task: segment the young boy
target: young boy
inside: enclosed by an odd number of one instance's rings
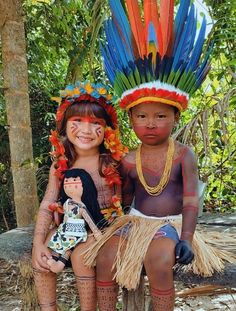
[[[122,191],[123,205],[127,207],[132,205],[133,198],[135,208],[132,208],[129,214],[138,217],[149,217],[153,220],[159,220],[160,224],[156,223],[156,228],[153,236],[147,237],[147,223],[138,227],[137,239],[131,238],[136,251],[135,256],[140,256],[143,250],[140,236],[151,239],[143,263],[149,282],[154,310],[173,310],[174,299],[173,267],[176,262],[184,264],[190,263],[194,257],[191,245],[196,223],[198,211],[198,177],[196,159],[190,148],[172,139],[171,134],[174,127],[179,118],[179,112],[173,107],[160,103],[145,102],[130,109],[129,114],[131,126],[142,143],[137,150],[129,153],[122,161],[120,173],[123,179]],[[116,285],[113,280],[115,272],[112,267],[121,236],[117,235],[110,238],[100,251],[97,258],[97,272],[98,286],[110,280],[110,290],[113,286],[113,300],[116,293]],[[134,272],[132,268],[130,275],[126,273],[125,277],[127,281],[117,275],[119,283],[129,288],[133,284],[130,280]],[[171,222],[181,222],[182,214],[182,228],[179,236],[176,229]],[[114,309],[99,309],[103,310],[116,310]],[[122,235],[127,239],[126,233]],[[110,254],[108,259],[106,254]],[[102,269],[106,265],[106,270]]]
[[[203,239],[197,239],[199,234],[194,235],[198,211],[198,176],[196,159],[190,148],[172,139],[171,135],[181,111],[187,108],[189,97],[199,88],[209,69],[209,52],[201,58],[206,26],[205,17],[196,38],[197,21],[194,6],[189,0],[182,0],[173,23],[174,0],[161,0],[159,9],[156,1],[143,0],[143,13],[141,13],[138,0],[109,0],[112,16],[105,24],[106,36],[107,41],[102,48],[106,73],[116,93],[120,98],[119,106],[128,112],[132,128],[141,142],[136,151],[131,152],[122,160],[120,168],[124,209],[129,211],[129,215],[120,217],[105,233],[102,240],[95,244],[85,256],[87,265],[92,265],[96,257],[97,292],[99,311],[115,311],[116,307],[118,284],[129,289],[136,289],[143,265],[150,283],[150,290],[154,311],[172,311],[174,307],[174,294],[173,267],[175,263],[190,264],[194,257],[192,247],[197,250],[195,254],[197,267],[193,272],[209,276],[215,270],[219,271],[219,261],[212,259],[216,253],[207,251]]]

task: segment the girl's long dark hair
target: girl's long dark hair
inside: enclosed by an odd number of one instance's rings
[[[106,226],[106,221],[101,213],[99,205],[97,198],[97,190],[92,178],[91,178],[90,174],[83,169],[79,169],[75,168],[74,169],[70,169],[66,171],[61,185],[60,194],[60,202],[63,204],[69,198],[65,192],[64,189],[64,179],[67,178],[73,178],[80,177],[83,187],[83,192],[81,200],[85,205],[86,209],[96,225],[100,229]]]

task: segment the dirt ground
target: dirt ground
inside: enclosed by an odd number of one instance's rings
[[[234,289],[215,289],[204,295],[193,297],[176,297],[175,311],[192,311],[190,310],[203,311],[229,310],[236,311],[236,294]],[[0,311],[18,311],[22,310],[21,298],[22,280],[19,276],[19,269],[17,265],[13,263],[8,263],[4,261],[0,260]],[[73,273],[65,270],[58,278],[58,293],[60,309],[62,311],[80,311],[79,303],[75,288],[75,283]],[[180,283],[176,283],[177,294],[184,295],[184,291],[186,291],[186,287],[183,287]],[[118,303],[117,310],[122,310],[121,302]],[[24,309],[26,311],[33,311],[32,308],[28,308],[28,310]]]

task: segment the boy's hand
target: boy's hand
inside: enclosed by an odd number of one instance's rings
[[[192,250],[192,248],[190,244],[187,240],[180,240],[176,245],[175,249],[176,261],[178,263],[182,264],[187,265],[192,262],[193,258],[194,258],[194,254]]]
[[[64,190],[67,195],[73,200],[79,203],[80,201],[81,203],[81,198],[83,191],[83,186],[80,178],[79,177],[75,178],[71,177],[72,178],[65,178],[64,183]]]

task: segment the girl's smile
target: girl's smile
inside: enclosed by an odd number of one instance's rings
[[[74,116],[69,118],[67,122],[66,129],[67,136],[70,141],[75,147],[76,149],[81,150],[90,148],[94,149],[98,149],[102,143],[104,138],[105,122],[104,120],[94,117],[87,116],[87,117]]]

